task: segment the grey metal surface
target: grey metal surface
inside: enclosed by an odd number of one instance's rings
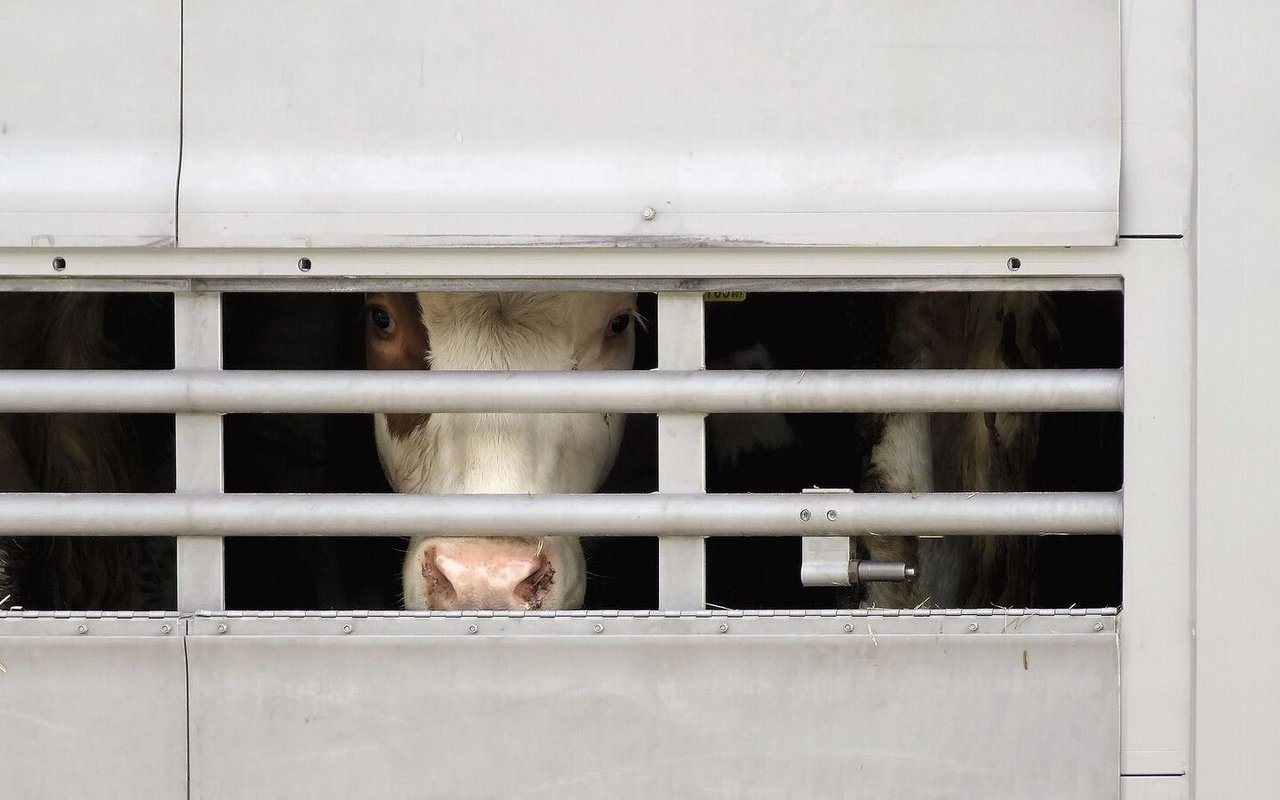
[[[1117,411],[1123,408],[1123,373],[1119,370],[788,370],[701,370],[685,365],[681,368],[646,371],[401,372],[223,371],[205,369],[174,371],[83,371],[11,370],[0,385],[0,413],[29,411],[60,412],[326,413],[331,412],[600,412],[681,414],[791,412]]]
[[[5,800],[60,800],[82,798],[129,800],[183,798],[187,789],[186,678],[181,620],[161,616],[36,618],[10,613],[0,616],[0,792]]]
[[[369,617],[211,616],[190,621],[191,798],[260,797],[285,798],[408,796],[464,798],[895,797],[909,786],[912,798],[1116,798],[1119,792],[1117,647],[1114,616],[1082,614],[742,615],[410,616]]]
[[[822,496],[821,500],[801,494],[498,495],[312,494],[0,494],[0,535],[170,535],[196,536],[419,535],[448,536],[520,535],[663,536],[824,536],[942,534],[966,535],[1119,533],[1122,529],[1123,502],[1120,493],[1003,493],[859,494]]]

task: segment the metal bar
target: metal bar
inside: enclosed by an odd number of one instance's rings
[[[659,294],[658,299],[659,340],[658,345],[658,373],[651,375],[675,385],[680,380],[698,381],[705,378],[705,345],[704,302],[701,292]],[[658,447],[659,487],[662,492],[701,493],[706,489],[705,449],[705,409],[693,404],[687,408],[661,409],[658,421]],[[701,538],[674,539],[664,536],[658,542],[658,608],[665,610],[700,610],[705,606],[706,584],[705,541]]]
[[[629,247],[577,245],[562,241],[543,247],[241,248],[142,247],[136,248],[0,248],[0,277],[121,277],[157,280],[192,278],[291,278],[297,281],[295,291],[306,291],[307,281],[325,278],[522,279],[593,279],[644,278],[677,280],[775,278],[831,279],[842,278],[1005,278],[1016,289],[1015,281],[1024,277],[1091,276],[1116,277],[1132,266],[1136,249],[1147,242],[1122,240],[1114,247],[937,248],[725,247],[661,246],[661,242],[646,240]],[[1011,274],[1010,257],[1018,257],[1018,275]],[[64,259],[56,275],[51,263],[56,256]],[[703,289],[698,284],[678,284],[676,289]],[[301,269],[301,258],[309,259],[305,273]]]
[[[646,292],[742,290],[752,292],[914,292],[937,291],[1121,291],[1123,282],[1115,276],[1040,276],[1006,275],[978,277],[889,278],[825,277],[736,278],[730,276],[701,278],[601,277],[549,278],[509,277],[490,278],[450,277],[315,277],[308,275],[234,277],[156,278],[77,276],[54,275],[10,278],[0,274],[0,291],[174,292],[179,291],[240,292],[310,292],[413,291]]]
[[[411,535],[456,536],[730,536],[983,535],[1119,533],[1122,528],[1122,503],[1120,493],[976,493],[806,495],[800,494],[630,494],[460,495],[128,494],[0,493],[0,535],[67,535],[296,536]]]
[[[221,492],[223,488],[222,420],[213,410],[175,407],[169,410],[182,411],[175,416],[175,489],[179,494]],[[196,538],[187,536],[181,525],[174,525],[166,533],[177,533],[177,602],[179,611],[218,610],[225,608],[223,542],[221,538]],[[174,295],[175,367],[217,370],[222,362],[221,297],[210,293],[179,293]],[[154,373],[176,377],[184,373]],[[44,381],[53,374],[44,372]]]
[[[674,414],[796,412],[1120,411],[1123,406],[1123,372],[1114,370],[713,371],[665,368],[654,371],[467,372],[161,371],[78,371],[16,370],[0,372],[0,413],[26,412],[249,413],[496,412],[601,412]],[[692,335],[664,328],[665,337],[693,343]]]

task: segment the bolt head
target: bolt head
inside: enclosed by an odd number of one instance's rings
[[[1096,622],[1093,627],[1094,632],[1101,632],[1104,628],[1103,622]]]
[[[843,628],[846,633],[852,633],[855,627],[850,623],[845,623]]]
[[[811,519],[811,513],[809,509],[803,509],[800,513],[800,519],[806,522]]]
[[[469,634],[474,634],[478,633],[478,626],[474,624],[469,625],[467,630]]]
[[[828,510],[826,514],[826,518],[830,521],[835,521],[838,515],[836,510],[832,509],[833,510]]]
[[[647,206],[642,209],[641,215],[644,220],[649,221],[653,220],[656,216],[656,210],[652,207]]]
[[[217,624],[216,630],[218,634],[224,634],[228,631],[228,626],[223,623]]]
[[[342,627],[342,632],[345,634],[349,634],[353,632],[353,626],[349,624],[344,624]]]
[[[164,634],[169,634],[172,629],[170,625],[166,624],[161,626],[161,632]]]
[[[604,626],[599,623],[595,623],[592,628],[593,633],[599,634],[603,632]]]
[[[82,624],[77,627],[77,633],[82,635],[88,632],[87,626]]]
[[[975,632],[979,630],[979,624],[976,622],[970,622],[967,629],[971,632]]]
[[[729,630],[729,625],[726,623],[721,623],[718,629],[720,633],[727,633]]]

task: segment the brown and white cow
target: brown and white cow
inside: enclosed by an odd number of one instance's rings
[[[366,357],[369,367],[380,369],[494,370],[578,370],[631,369],[635,351],[635,295],[618,293],[421,293],[373,294],[367,300]],[[381,463],[393,490],[406,493],[578,493],[595,491],[609,472],[621,442],[624,420],[620,414],[594,413],[558,414],[438,413],[376,415],[375,430]],[[416,538],[411,541],[403,566],[404,604],[409,609],[556,609],[580,607],[585,593],[586,572],[582,547],[577,537],[555,536],[538,539],[504,538]]]

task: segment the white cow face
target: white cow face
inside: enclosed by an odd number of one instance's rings
[[[367,301],[366,352],[368,366],[378,369],[527,370],[630,369],[634,360],[635,296],[628,293],[419,293],[413,294],[373,294]],[[617,414],[437,414],[376,414],[375,430],[381,464],[394,490],[409,493],[576,493],[596,491],[612,466],[622,437],[624,417]],[[411,609],[564,609],[581,607],[585,588],[585,562],[577,537],[556,536],[539,539],[414,538],[402,568],[405,605]]]

